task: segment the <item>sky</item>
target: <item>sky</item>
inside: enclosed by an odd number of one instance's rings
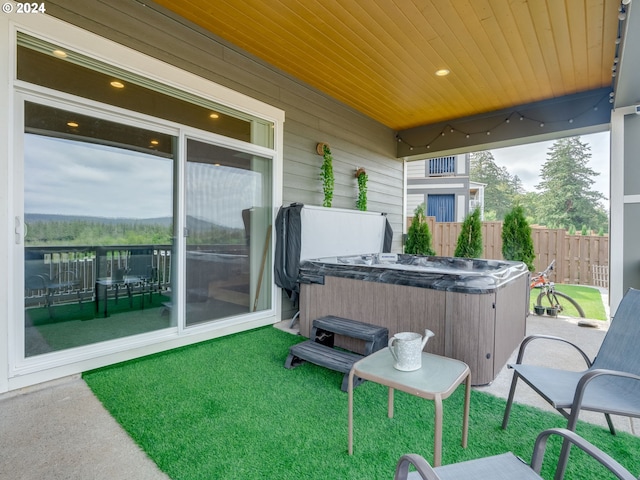
[[[173,160],[121,148],[31,134],[26,134],[25,139],[25,213],[143,219],[169,217],[173,216]],[[262,191],[260,173],[247,170],[194,162],[189,162],[187,170],[187,196],[188,214],[203,220],[232,228],[244,228],[241,210],[261,205]]]
[[[540,181],[539,176],[542,165],[546,162],[549,149],[553,144],[553,140],[539,143],[490,150],[497,165],[501,167],[506,167],[511,175],[518,175],[526,191],[536,191],[536,186]],[[591,158],[588,167],[601,174],[593,178],[595,182],[592,187],[593,190],[600,191],[608,199],[610,198],[609,189],[610,154],[609,139],[609,131],[580,136],[581,142],[590,145]]]

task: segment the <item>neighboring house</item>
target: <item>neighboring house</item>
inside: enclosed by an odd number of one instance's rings
[[[436,222],[462,222],[467,214],[475,208],[479,208],[483,215],[484,185],[469,180],[470,154],[455,155],[406,162],[407,194],[406,217],[412,217],[416,207],[421,204],[426,204],[426,215],[435,217]]]

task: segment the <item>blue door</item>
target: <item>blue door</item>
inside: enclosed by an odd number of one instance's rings
[[[456,196],[452,194],[438,194],[436,195],[428,195],[427,200],[427,215],[435,217],[437,222],[453,222],[455,218],[454,197]]]

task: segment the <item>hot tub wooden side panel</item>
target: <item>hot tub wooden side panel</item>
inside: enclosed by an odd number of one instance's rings
[[[445,292],[428,289],[326,276],[324,285],[314,284],[301,284],[300,301],[300,334],[309,337],[313,320],[326,315],[335,315],[388,328],[390,337],[397,332],[406,331],[424,332],[427,327],[437,335],[429,341],[425,351],[441,355],[445,353],[444,317],[445,311]],[[362,343],[354,339],[337,339],[336,345],[357,352],[362,352]]]
[[[495,293],[483,294],[468,294],[453,292],[446,292],[446,305],[445,356],[463,361],[468,365],[471,371],[472,385],[482,385],[491,382],[494,377],[494,366],[493,357],[495,330],[495,311],[493,307],[495,300]]]
[[[429,341],[424,351],[462,360],[470,366],[473,385],[484,385],[493,381],[512,353],[524,337],[528,304],[528,275],[523,275],[493,292],[482,294],[460,293],[327,276],[324,285],[314,284],[301,284],[300,303],[300,333],[309,338],[312,320],[325,315],[334,315],[386,327],[390,336],[401,331],[424,332],[425,327],[435,332],[435,337]],[[336,345],[357,352],[363,353],[363,343],[354,339],[337,338]]]
[[[530,289],[529,284],[530,274],[524,274],[497,291],[496,298],[496,307],[494,361],[495,376],[499,373],[526,335],[526,322],[529,312],[529,301]]]

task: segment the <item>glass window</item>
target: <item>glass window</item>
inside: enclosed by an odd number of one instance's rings
[[[96,60],[24,34],[18,33],[18,59],[17,78],[23,81],[170,121],[273,149],[273,123],[230,108]]]
[[[448,156],[446,157],[441,157],[437,158],[429,159],[429,175],[436,175],[455,174],[455,156]]]
[[[186,197],[187,250],[186,255],[186,325],[193,325],[203,322],[271,308],[271,251],[270,246],[272,217],[272,160],[266,158],[196,140],[187,140]]]
[[[31,356],[166,328],[175,324],[170,308],[174,213],[174,156],[176,137],[67,110],[25,102],[24,168],[25,254],[25,357]]]

